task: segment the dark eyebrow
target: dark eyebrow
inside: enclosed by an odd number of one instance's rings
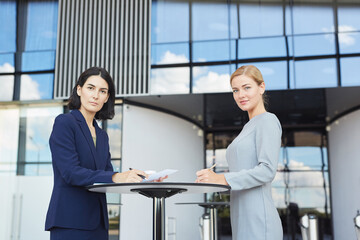
[[[90,83],[87,83],[87,85],[89,85],[93,87],[94,87],[96,86]],[[108,90],[108,88],[99,88],[103,90]]]

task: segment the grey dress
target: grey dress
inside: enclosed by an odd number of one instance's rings
[[[230,204],[232,235],[234,240],[278,240],[283,239],[283,232],[280,218],[272,200],[271,183],[275,176],[277,168],[278,159],[281,143],[281,136],[282,132],[280,122],[274,114],[266,112],[254,117],[246,124],[241,132],[228,147],[226,153],[226,157],[229,167],[229,173],[225,173],[225,178],[231,187]]]

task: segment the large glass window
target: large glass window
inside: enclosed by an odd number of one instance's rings
[[[228,6],[226,2],[222,1],[193,1],[192,4],[192,24],[191,22],[192,29],[192,33],[191,31],[193,41],[204,40],[227,39],[230,37],[229,26],[229,15]]]
[[[256,2],[252,3],[239,3],[240,27],[240,38],[254,37],[277,36],[283,35],[283,7],[281,1],[271,1],[275,3]]]
[[[53,82],[54,74],[25,74],[21,76],[20,101],[21,100],[31,100],[48,99],[52,99],[53,93]]]
[[[19,123],[19,108],[0,108],[0,168],[0,175],[16,175],[16,167],[18,152]]]
[[[336,63],[335,59],[325,59],[321,60],[317,60],[295,61],[295,84],[294,88],[314,88],[337,87],[337,72]]]
[[[17,173],[20,175],[52,175],[51,156],[50,149],[48,144],[54,121],[56,116],[63,112],[63,106],[57,106],[53,107],[46,106],[42,107],[24,107],[20,109],[20,129],[18,155],[18,166]]]
[[[151,94],[180,94],[189,93],[190,91],[189,82],[190,84],[190,71],[188,67],[177,67],[175,68],[165,68],[151,69]]]
[[[348,58],[341,58],[341,82],[342,86],[360,86],[360,67],[359,69],[360,63],[360,57],[350,57]]]
[[[165,43],[178,42],[189,41],[189,3],[185,1],[162,0],[160,1],[152,1],[151,27],[152,31],[151,39],[152,43]]]
[[[193,89],[193,93],[217,92],[230,92],[231,88],[229,80],[230,78],[231,72],[235,71],[235,65],[218,65],[216,66],[194,67],[193,70],[193,76],[194,82]]]

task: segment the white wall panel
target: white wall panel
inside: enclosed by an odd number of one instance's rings
[[[354,224],[353,219],[360,208],[360,144],[360,112],[359,110],[343,117],[331,124],[329,134],[329,159],[331,187],[332,212],[334,228],[334,232],[333,235],[335,240],[340,240],[344,239],[351,240],[356,240]]]
[[[204,157],[204,147],[203,138],[199,133],[199,129],[191,123],[167,114],[139,107],[128,105],[124,105],[123,124],[123,159],[122,166],[124,171],[130,167],[145,170],[178,169],[179,171],[169,176],[168,182],[192,182],[196,179],[195,172],[203,167]],[[152,239],[152,199],[136,194],[121,195],[121,202],[120,239]],[[176,239],[200,239],[200,234],[198,226],[200,217],[203,213],[203,209],[197,206],[188,206],[176,205],[173,203],[186,202],[196,202],[204,200],[204,194],[189,194],[183,193],[166,199],[166,209],[165,213],[166,217],[176,217]],[[172,219],[170,225],[175,223]]]

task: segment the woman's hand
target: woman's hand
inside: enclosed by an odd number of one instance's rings
[[[144,178],[148,178],[148,174],[140,170],[134,169],[132,170],[120,173],[115,173],[112,177],[112,181],[115,183],[135,183],[140,182],[143,180],[141,176],[138,175],[141,175],[146,177]]]
[[[197,172],[196,171],[197,178],[195,182],[198,183],[208,183],[219,184],[228,185],[228,184],[223,174],[217,174],[211,170],[209,169],[203,169]]]
[[[159,179],[152,181],[155,182],[162,182],[163,180],[168,178],[167,174],[165,177],[160,177]]]

